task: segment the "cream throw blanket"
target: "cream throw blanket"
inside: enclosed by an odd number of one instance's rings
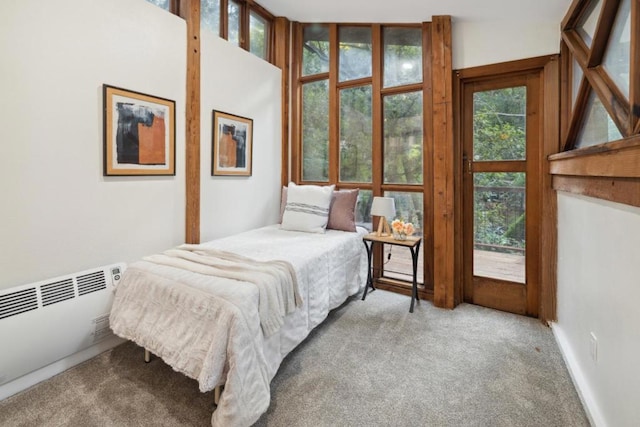
[[[212,425],[230,427],[252,425],[269,406],[271,375],[262,350],[263,338],[253,333],[241,306],[234,301],[243,294],[242,290],[231,289],[223,297],[191,285],[183,272],[172,279],[158,275],[156,271],[165,266],[187,266],[189,270],[255,283],[260,293],[260,319],[264,318],[263,331],[271,331],[282,322],[281,315],[302,304],[294,271],[290,264],[282,261],[260,262],[226,252],[203,248],[196,245],[187,245],[130,265],[117,288],[110,318],[110,326],[117,335],[135,342],[160,357],[175,370],[197,380],[202,393],[209,391],[219,384],[226,384],[218,406],[212,416]],[[278,286],[277,278],[284,279],[286,285]]]
[[[185,244],[173,249],[166,251],[162,254],[145,257],[146,261],[179,268],[206,275],[221,277],[252,283],[256,286],[259,292],[259,313],[262,329],[266,337],[270,336],[280,328],[284,322],[284,317],[302,305],[295,273],[291,264],[285,261],[275,260],[263,262],[255,260],[225,251],[194,245]]]

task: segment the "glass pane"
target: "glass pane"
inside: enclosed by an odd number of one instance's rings
[[[149,2],[159,7],[168,11],[170,11],[170,0],[146,0]]]
[[[393,198],[395,200],[396,214],[396,218],[401,219],[406,222],[411,222],[414,226],[415,230],[414,235],[423,237],[423,194],[410,192],[385,192],[384,196]],[[384,245],[384,276],[401,280],[411,281],[413,280],[411,251],[407,248],[389,245]],[[424,248],[422,245],[418,259],[417,280],[419,284],[424,282],[423,274],[424,273],[422,252]]]
[[[526,155],[526,86],[520,86],[502,89],[477,92],[473,93],[474,121],[473,144],[473,161],[520,160],[524,160]]]
[[[587,46],[590,49],[602,6],[602,0],[591,0],[581,15],[577,27],[577,31],[580,35]]]
[[[373,229],[372,224],[372,219],[370,214],[373,198],[373,194],[371,190],[365,190],[359,189],[358,200],[356,207],[356,225],[363,227],[370,231]]]
[[[240,45],[240,5],[232,0],[230,0],[228,4],[228,41],[234,44]]]
[[[372,58],[371,29],[368,27],[339,27],[339,81],[345,81],[368,77],[372,76]]]
[[[329,40],[329,31],[326,26],[316,25],[304,26],[303,37],[302,74],[303,76],[329,72],[329,55],[330,51]]]
[[[201,0],[201,23],[202,27],[211,30],[215,35],[220,36],[220,0]]]
[[[384,183],[419,184],[423,181],[422,173],[423,117],[423,101],[422,92],[412,92],[408,93],[386,96],[383,100],[384,164]]]
[[[575,104],[578,94],[581,82],[584,74],[582,69],[578,62],[574,58],[572,62],[572,109],[574,108]]]
[[[384,54],[384,87],[389,87],[423,82],[422,67],[422,32],[420,28],[396,28],[384,27],[383,32]]]
[[[577,148],[585,147],[617,140],[622,139],[622,136],[617,127],[609,115],[601,101],[593,91],[591,91],[584,115],[582,126],[578,135],[575,146]]]
[[[267,44],[266,44],[268,33],[268,24],[266,20],[259,15],[252,12],[250,14],[250,52],[263,59],[267,59]]]
[[[302,157],[303,161],[302,168],[302,177],[304,181],[319,181],[324,182],[328,181],[328,165],[329,118],[328,85],[328,80],[322,80],[320,81],[304,84],[302,88],[302,116]]]
[[[526,223],[525,214],[525,173],[474,173],[474,275],[524,283],[525,279],[525,227]]]
[[[372,182],[372,92],[371,85],[340,90],[340,182]]]
[[[604,57],[603,64],[605,69],[626,98],[629,99],[630,56],[630,19],[631,15],[630,10],[631,4],[631,0],[622,0],[619,7]]]

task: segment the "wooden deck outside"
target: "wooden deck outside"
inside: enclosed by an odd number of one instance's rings
[[[518,254],[511,254],[480,250],[474,250],[474,275],[479,276],[499,279],[521,283],[525,283],[525,256]]]
[[[474,275],[516,282],[521,283],[525,283],[525,255],[509,254],[490,251],[478,250],[474,250]],[[384,266],[385,276],[392,278],[401,280],[412,281],[412,270],[411,255],[409,249],[390,245],[384,245],[384,260],[386,261],[390,252],[392,257]],[[421,247],[418,265],[418,284],[424,283],[423,272],[423,252]]]

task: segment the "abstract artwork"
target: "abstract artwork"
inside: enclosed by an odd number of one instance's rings
[[[104,116],[104,175],[175,175],[175,102],[169,100],[103,84]]]
[[[225,175],[250,176],[252,172],[252,119],[242,117],[218,111],[213,111],[212,171],[212,175]]]

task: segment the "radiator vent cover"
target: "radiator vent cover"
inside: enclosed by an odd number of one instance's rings
[[[42,305],[46,306],[67,300],[75,297],[73,281],[71,277],[66,279],[42,285],[40,286],[42,301]]]
[[[126,266],[123,262],[101,267],[97,267],[8,289],[0,289],[0,400],[7,397],[6,393],[14,390],[13,386],[6,388],[4,385],[73,354],[89,348],[101,341],[115,338],[110,329],[108,319],[114,297],[113,291],[119,282]],[[15,384],[27,384],[39,376],[22,381]]]
[[[0,319],[9,317],[36,309],[38,308],[38,301],[35,287],[32,287],[24,289],[18,291],[0,295]]]
[[[99,271],[94,272],[83,275],[77,277],[78,291],[80,296],[106,289],[105,273],[100,269]]]

